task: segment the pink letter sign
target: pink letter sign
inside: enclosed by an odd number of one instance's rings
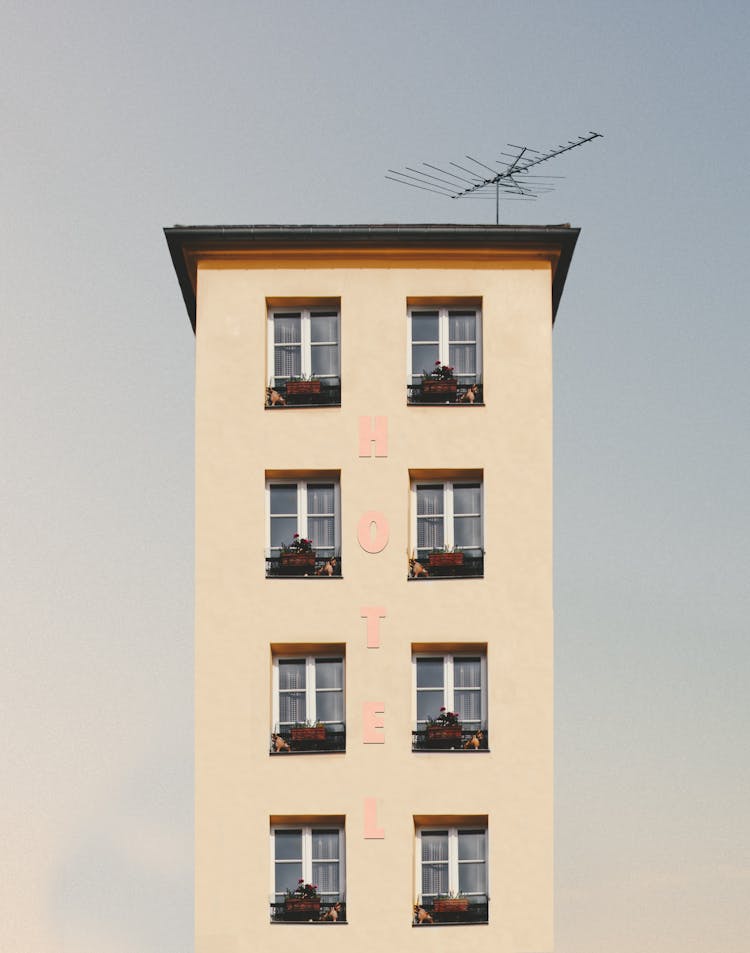
[[[383,458],[388,456],[387,416],[375,416],[373,428],[370,416],[359,416],[359,457],[372,457],[371,443],[375,444],[375,457]]]
[[[378,716],[384,716],[385,710],[385,706],[383,702],[365,702],[363,705],[363,743],[368,744],[383,744],[385,740],[384,734],[378,729],[384,729],[384,722],[383,718]]]
[[[378,606],[364,606],[360,608],[360,617],[367,619],[367,648],[380,648],[379,633],[379,620],[386,618],[385,608]]]
[[[385,839],[385,829],[377,827],[377,803],[375,798],[369,797],[364,799],[364,839]]]
[[[387,546],[389,535],[389,528],[387,520],[384,514],[378,511],[367,511],[362,516],[358,525],[357,538],[362,549],[367,553],[374,554],[381,552]],[[376,528],[373,536],[372,529],[373,524]]]

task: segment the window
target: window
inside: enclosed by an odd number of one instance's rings
[[[338,479],[327,478],[315,479],[271,479],[267,481],[267,574],[316,575],[327,576],[340,575],[340,496]]]
[[[416,541],[416,558],[427,569],[429,575],[483,575],[483,491],[481,479],[463,480],[459,478],[447,481],[415,480],[412,484],[412,539]]]
[[[482,651],[443,654],[419,651],[413,654],[413,671],[416,729],[413,735],[413,750],[438,749],[487,750],[487,678],[486,653]],[[440,730],[448,723],[461,729],[457,738]]]
[[[273,308],[269,310],[268,355],[270,386],[285,398],[286,404],[313,403],[340,403],[340,354],[339,309],[335,307],[311,307],[307,308]],[[293,381],[310,381],[311,377],[317,384],[317,389],[297,388],[301,393],[293,393],[289,385]]]
[[[343,654],[321,654],[289,656],[273,656],[273,726],[271,752],[281,754],[306,751],[344,751],[345,746],[344,658]]]
[[[487,889],[487,826],[459,825],[453,826],[425,826],[417,829],[417,874],[416,879],[417,905],[430,914],[435,922],[486,922],[488,902]]]
[[[482,393],[476,385],[481,385],[482,363],[481,328],[481,313],[477,307],[421,307],[411,306],[408,311],[410,340],[408,378],[410,400],[414,402],[446,402],[446,392],[450,395],[447,402],[454,400],[465,403],[482,402]],[[432,399],[423,383],[423,375],[434,373],[437,365],[449,367],[452,372],[449,376],[455,379],[452,390],[445,388]]]
[[[273,920],[327,920],[331,922],[342,922],[345,918],[345,875],[344,832],[343,825],[322,820],[320,824],[302,825],[294,824],[273,826],[271,830],[272,860],[271,916]],[[288,902],[289,895],[297,891],[300,884],[311,885],[315,888],[312,903],[300,910]],[[335,919],[329,912],[337,906]]]

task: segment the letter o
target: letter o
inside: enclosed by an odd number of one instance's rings
[[[389,533],[388,523],[384,513],[377,511],[367,511],[362,516],[358,525],[357,538],[362,549],[367,553],[374,554],[382,552],[388,543]],[[371,528],[374,523],[375,530],[374,537]]]

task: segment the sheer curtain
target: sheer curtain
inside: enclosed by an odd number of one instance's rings
[[[421,852],[422,896],[434,896],[449,893],[448,831],[439,832],[421,832]]]
[[[454,544],[456,548],[468,551],[472,555],[481,555],[482,543],[481,516],[481,488],[478,484],[454,486],[453,494],[454,514]]]
[[[333,484],[319,485],[308,484],[308,535],[313,544],[313,548],[322,555],[333,555],[335,548],[335,489]]]
[[[442,485],[433,487],[427,486],[417,486],[417,547],[419,551],[428,551],[432,549],[442,549],[444,542],[444,508],[443,504],[444,493]]]
[[[311,335],[311,371],[314,376],[322,378],[339,377],[338,319],[338,315],[334,313],[311,315],[310,321]]]
[[[340,895],[340,863],[339,846],[340,832],[336,830],[312,830],[312,871],[313,883],[318,886],[318,891],[324,899],[337,899]]]
[[[280,660],[278,664],[279,690],[279,718],[280,724],[293,724],[306,721],[306,664],[304,660]]]
[[[454,679],[454,705],[464,726],[468,729],[477,730],[481,725],[482,700],[481,695],[481,660],[477,658],[455,658],[453,663]]]
[[[476,383],[476,315],[474,311],[462,312],[450,311],[449,316],[449,363],[454,369],[455,376],[464,383]]]
[[[284,380],[290,377],[299,376],[301,372],[301,315],[275,315],[273,320],[274,334],[274,372],[275,380]]]

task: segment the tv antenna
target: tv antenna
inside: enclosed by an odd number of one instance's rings
[[[496,224],[499,224],[500,195],[505,200],[531,201],[555,188],[554,180],[564,177],[532,174],[530,170],[549,160],[603,136],[595,131],[561,145],[544,150],[538,150],[525,146],[507,144],[513,152],[501,152],[501,158],[494,161],[494,165],[500,167],[499,171],[491,165],[466,154],[466,159],[481,171],[451,161],[447,163],[462,174],[425,162],[421,164],[432,172],[406,166],[403,172],[389,169],[386,178],[405,185],[443,195],[453,199],[466,198],[495,199]]]

